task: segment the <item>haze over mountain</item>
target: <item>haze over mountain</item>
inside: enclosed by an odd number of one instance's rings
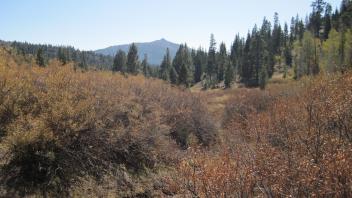
[[[171,57],[173,58],[176,54],[176,52],[179,48],[179,44],[176,44],[166,40],[167,39],[161,38],[163,39],[152,41],[153,42],[138,43],[134,43],[137,45],[139,58],[141,61],[144,57],[144,54],[147,54],[149,64],[154,65],[160,65],[167,48],[169,48]],[[118,50],[122,50],[126,52],[127,53],[131,44],[123,44],[125,45],[120,45],[112,46],[107,48],[96,50],[95,52],[99,54],[115,56],[115,55]]]

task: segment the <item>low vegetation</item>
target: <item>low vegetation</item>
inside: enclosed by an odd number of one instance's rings
[[[263,197],[350,197],[352,193],[352,174],[350,166],[352,162],[351,126],[352,120],[352,77],[349,73],[342,75],[322,76],[312,79],[304,79],[299,83],[290,83],[283,85],[274,85],[264,92],[257,90],[237,90],[236,94],[227,103],[224,123],[225,129],[222,146],[219,152],[213,153],[196,150],[178,166],[182,179],[175,181],[182,189],[197,197],[251,197],[256,196]]]
[[[8,64],[1,64],[0,74],[1,168],[1,184],[4,188],[2,192],[10,196],[38,193],[47,196],[68,194],[72,186],[77,186],[87,176],[99,182],[105,175],[121,171],[121,166],[126,173],[137,174],[146,174],[151,170],[156,170],[160,167],[176,163],[184,150],[192,144],[207,147],[211,146],[217,139],[216,128],[201,100],[193,95],[188,91],[184,91],[174,88],[159,80],[146,79],[141,76],[131,76],[127,77],[109,72],[79,71],[74,72],[72,64],[64,66],[53,60],[47,68],[35,67],[28,65],[15,65],[15,59],[3,48],[2,55]]]
[[[264,19],[261,28],[255,26],[245,39],[237,35],[229,54],[223,42],[217,51],[215,37],[211,35],[209,51],[189,49],[186,44],[182,44],[173,60],[168,49],[159,69],[149,66],[147,55],[140,64],[136,45],[132,44],[127,54],[121,51],[113,58],[63,47],[0,42],[0,197],[221,197],[352,197],[352,71],[352,33],[351,29],[352,5],[351,0],[343,0],[340,9],[332,13],[331,6],[321,0],[317,0],[312,3],[313,11],[307,18],[306,25],[300,17],[292,18],[290,29],[286,23],[282,29],[276,12],[272,30],[270,21]],[[112,64],[111,67],[102,67],[105,63]]]
[[[13,55],[11,48],[2,48],[0,68],[0,159],[1,195],[19,197],[31,195],[40,196],[76,196],[161,197],[178,195],[189,197],[267,196],[271,197],[288,196],[348,197],[352,195],[352,173],[349,166],[352,162],[352,102],[352,76],[350,72],[343,74],[322,74],[316,77],[305,77],[299,81],[284,80],[270,84],[266,90],[239,88],[222,91],[213,90],[204,92],[185,90],[172,86],[160,80],[147,79],[142,76],[130,76],[117,73],[75,70],[71,63],[64,66],[54,59],[46,68],[35,66],[34,57]]]

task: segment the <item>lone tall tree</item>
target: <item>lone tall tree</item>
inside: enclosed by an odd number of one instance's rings
[[[137,47],[133,42],[129,49],[127,57],[127,71],[132,74],[138,74],[139,63],[138,58],[138,51]]]
[[[210,39],[210,43],[209,47],[208,56],[207,68],[206,72],[210,79],[211,80],[212,80],[212,76],[215,70],[216,66],[216,42],[213,34],[211,34]]]
[[[119,50],[115,56],[112,70],[115,72],[126,72],[126,53],[124,51],[120,50]]]

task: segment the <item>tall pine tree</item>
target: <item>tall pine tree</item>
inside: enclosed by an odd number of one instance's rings
[[[113,66],[112,70],[115,72],[126,72],[126,53],[124,51],[120,50],[116,53],[113,64]]]
[[[139,70],[138,51],[137,47],[133,42],[129,49],[127,57],[127,71],[130,73],[135,75],[138,74]]]
[[[220,45],[220,52],[219,50],[217,65],[218,65],[217,70],[217,78],[218,82],[220,82],[224,80],[224,76],[227,63],[227,59],[228,59],[226,47],[225,43],[222,42]]]
[[[212,82],[214,73],[216,74],[216,42],[213,34],[211,34],[210,39],[210,43],[209,47],[207,63],[207,67],[206,71],[207,75],[210,79]]]
[[[165,54],[162,62],[160,66],[160,78],[164,80],[168,81],[170,80],[169,73],[170,75],[170,70],[172,66],[171,62],[171,58],[169,50],[169,48],[166,49],[166,54]]]

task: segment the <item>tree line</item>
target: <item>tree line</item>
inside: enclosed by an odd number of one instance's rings
[[[286,23],[282,26],[280,22],[278,13],[274,13],[273,24],[265,17],[260,27],[255,25],[245,38],[237,34],[229,50],[224,43],[220,43],[218,50],[214,34],[210,36],[209,50],[200,48],[196,50],[190,48],[185,44],[181,44],[173,60],[167,48],[162,62],[154,75],[173,84],[182,85],[188,87],[201,82],[204,88],[218,87],[222,82],[225,87],[230,87],[233,82],[240,82],[248,86],[265,88],[266,83],[273,75],[275,71],[282,73],[283,77],[287,77],[289,68],[294,70],[294,79],[298,79],[304,75],[313,75],[318,73],[322,70],[329,71],[345,70],[352,65],[351,51],[352,45],[351,25],[352,21],[352,5],[351,0],[343,0],[340,8],[333,11],[331,5],[322,0],[316,0],[311,3],[312,11],[304,20],[298,16],[292,18],[290,24]],[[137,50],[136,46],[132,44],[127,56],[122,50],[115,55],[113,70],[131,73],[135,74],[145,70],[136,68],[138,64]]]
[[[44,67],[48,59],[57,58],[65,65],[68,61],[73,61],[81,68],[87,68],[92,65],[99,69],[110,69],[114,72],[130,73],[135,75],[140,73],[148,77],[156,77],[174,84],[188,87],[201,82],[204,88],[212,88],[220,86],[230,87],[236,81],[250,87],[259,87],[264,89],[267,82],[275,72],[281,73],[286,78],[290,69],[294,71],[294,78],[298,79],[305,75],[317,75],[321,70],[329,72],[344,71],[352,66],[352,0],[343,0],[339,9],[333,10],[331,5],[322,0],[316,0],[311,3],[312,11],[304,20],[298,16],[292,18],[290,24],[286,23],[282,26],[280,22],[278,13],[274,13],[273,22],[265,18],[260,26],[255,25],[244,38],[237,34],[232,44],[229,48],[223,42],[218,45],[212,33],[210,37],[209,49],[198,48],[197,50],[189,48],[186,43],[181,45],[173,59],[168,48],[159,67],[153,67],[148,64],[148,58],[145,54],[143,61],[139,62],[138,51],[136,44],[131,44],[127,54],[121,50],[116,53],[115,57],[100,55],[93,52],[76,50],[72,47],[59,47],[48,45],[36,45],[27,43],[15,42],[10,43],[19,53],[35,55],[37,64]]]
[[[41,44],[33,44],[25,42],[18,42],[16,41],[12,42],[8,42],[0,41],[0,43],[4,44],[9,45],[16,50],[19,55],[32,55],[36,58],[36,62],[39,66],[43,66],[43,67],[47,65],[49,60],[54,59],[58,59],[64,65],[69,62],[74,62],[77,67],[84,69],[92,68],[97,69],[111,70],[113,61],[113,57],[104,55],[98,54],[92,51],[82,51],[70,46],[57,46]]]

